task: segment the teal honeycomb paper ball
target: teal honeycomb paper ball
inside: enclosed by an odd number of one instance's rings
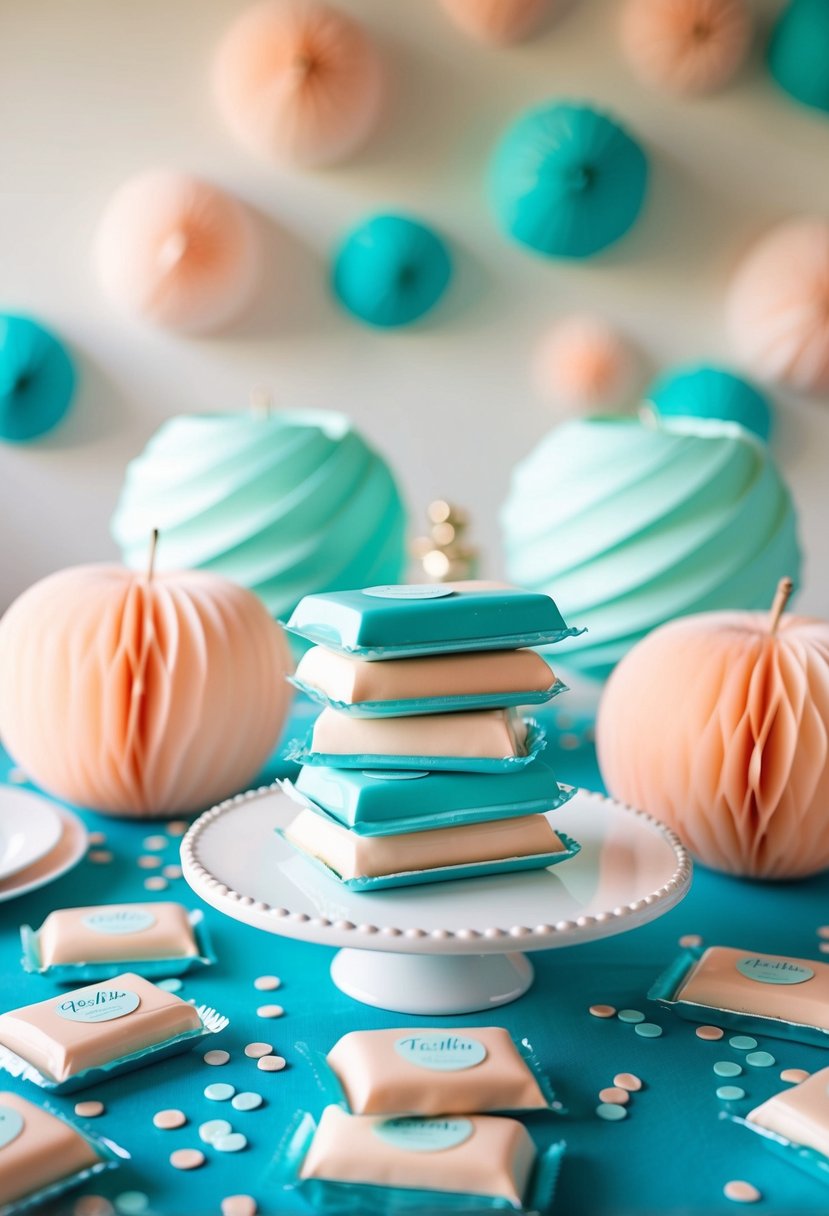
[[[110,530],[129,568],[146,569],[150,536],[155,527],[160,533],[155,566],[160,570],[203,569],[222,575],[257,593],[275,618],[286,616],[306,593],[401,582],[406,566],[406,512],[394,478],[385,460],[368,444],[345,416],[330,411],[276,411],[272,412],[181,416],[166,421],[129,466]]]
[[[13,314],[0,314],[0,439],[10,442],[24,442],[35,438],[50,430],[63,418],[71,403],[75,387],[75,371],[67,350],[53,333],[31,318]]]
[[[348,234],[336,255],[333,268],[332,283],[336,297],[347,310],[368,324],[382,328],[391,328],[410,324],[432,309],[448,286],[452,271],[450,255],[444,242],[434,231],[415,219],[397,215],[377,215],[363,222]]]
[[[698,364],[671,369],[655,381],[646,392],[646,398],[663,417],[678,416],[718,419],[737,423],[764,440],[768,440],[772,424],[772,411],[768,399],[748,381],[723,368],[704,364]]]
[[[518,118],[496,148],[490,171],[490,194],[498,222],[508,235],[534,250],[551,257],[588,258],[620,239],[636,221],[647,193],[648,161],[639,143],[611,117],[587,105],[559,101],[533,109]]]
[[[780,16],[772,32],[767,52],[768,66],[775,81],[784,91],[805,105],[829,112],[829,0],[792,0]]]

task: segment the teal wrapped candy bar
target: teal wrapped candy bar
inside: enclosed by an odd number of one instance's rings
[[[305,639],[368,661],[470,651],[511,649],[553,643],[581,631],[567,626],[551,596],[498,585],[415,584],[371,587],[361,590],[304,596],[286,623],[286,628]]]

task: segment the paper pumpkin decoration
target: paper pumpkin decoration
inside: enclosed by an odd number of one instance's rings
[[[249,303],[257,284],[261,259],[260,244],[252,215],[243,204],[210,183],[184,173],[156,169],[128,180],[112,197],[100,222],[95,245],[95,260],[100,283],[107,296],[119,307],[159,326],[186,333],[198,334],[217,331],[239,315]]]
[[[256,154],[270,160],[285,161],[309,168],[340,162],[359,148],[368,138],[379,119],[384,92],[381,60],[369,36],[354,18],[318,0],[267,0],[242,13],[227,32],[217,54],[214,77],[216,97],[225,121],[241,143]]]
[[[547,256],[575,258],[590,257],[620,239],[636,221],[645,197],[648,173],[646,155],[634,138],[609,116],[589,106],[562,101],[549,103],[525,113],[511,126],[495,151],[491,169],[490,193],[499,225],[515,240]]]
[[[291,660],[283,634],[255,596],[225,579],[206,573],[136,574],[114,565],[71,567],[34,584],[15,601],[0,622],[0,738],[18,764],[46,791],[74,803],[114,815],[153,816],[199,810],[248,786],[276,743],[291,697],[285,686]]]
[[[689,95],[710,93],[724,86],[737,72],[747,56],[752,39],[753,23],[750,0],[627,0],[622,10],[621,37],[623,51],[638,78],[645,84],[674,93]]]
[[[644,639],[619,664],[605,689],[597,720],[597,750],[603,778],[611,794],[644,809],[674,828],[694,855],[707,866],[733,874],[766,879],[797,879],[829,867],[829,623],[819,620],[785,614],[776,626],[768,610],[761,613],[722,612],[701,614],[667,624]]]
[[[741,424],[764,441],[769,438],[772,422],[771,407],[767,398],[746,380],[723,368],[702,364],[685,366],[670,370],[658,378],[647,391],[646,399],[662,417],[677,416],[721,419]]]
[[[829,111],[829,6],[825,0],[791,0],[775,24],[767,50],[767,60],[772,77],[784,91],[801,103],[825,111]]]
[[[405,216],[377,215],[361,223],[347,235],[335,256],[332,274],[332,286],[337,299],[348,311],[370,325],[382,328],[390,328],[410,324],[432,309],[443,294],[450,281],[452,269],[450,255],[442,239],[432,230],[420,222]]]
[[[72,401],[75,388],[75,370],[67,350],[53,333],[29,317],[12,314],[0,314],[0,440],[11,442],[26,442],[49,431],[64,417]]]
[[[505,46],[520,42],[532,35],[540,26],[551,7],[550,0],[441,0],[442,6],[457,27],[475,40],[495,46]]]
[[[315,592],[401,582],[406,562],[406,516],[397,486],[386,463],[339,413],[274,411],[268,414],[181,416],[163,423],[142,453],[130,463],[110,529],[129,567],[145,569],[149,531],[158,525],[164,538],[156,561],[159,569],[200,568],[224,575],[257,593],[274,617],[286,617],[303,595]]]
[[[629,401],[636,372],[636,361],[632,350],[626,340],[601,318],[587,315],[573,315],[559,319],[550,329],[539,344],[535,359],[535,379],[541,392],[556,403],[566,408],[592,412],[598,409],[616,409]]]
[[[502,514],[508,579],[517,585],[553,594],[564,615],[587,629],[586,635],[556,645],[556,662],[588,677],[603,680],[627,651],[650,630],[674,617],[727,607],[755,608],[769,603],[782,569],[798,575],[800,562],[795,513],[790,496],[765,445],[741,427],[711,419],[665,418],[658,425],[633,417],[598,417],[572,420],[552,430],[514,471],[510,493]]]
[[[780,383],[803,392],[824,392],[829,390],[829,223],[822,218],[798,218],[776,226],[751,249],[735,273],[729,292],[727,319],[735,350],[751,374],[763,381]]]

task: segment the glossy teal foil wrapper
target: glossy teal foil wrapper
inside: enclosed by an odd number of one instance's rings
[[[805,1171],[825,1184],[829,1187],[829,1159],[813,1148],[797,1144],[769,1130],[738,1116],[731,1115],[726,1117],[736,1124],[761,1137],[763,1144],[791,1165]]]

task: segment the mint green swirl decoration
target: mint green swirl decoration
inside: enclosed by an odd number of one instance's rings
[[[72,361],[64,346],[53,333],[32,319],[14,314],[0,314],[0,440],[14,443],[29,441],[51,430],[65,415],[71,404],[75,388],[75,373]]]
[[[496,149],[490,172],[490,196],[500,226],[508,235],[534,250],[551,257],[588,258],[621,238],[637,219],[645,197],[648,174],[647,159],[639,143],[609,116],[587,105],[555,101],[528,111],[513,124]]]
[[[433,308],[443,294],[451,278],[451,260],[445,244],[437,234],[423,224],[408,217],[393,215],[378,215],[363,222],[346,237],[336,255],[332,273],[332,287],[337,298],[347,310],[368,324],[382,328],[398,327],[412,323]]]
[[[399,582],[404,574],[406,515],[397,486],[386,463],[353,428],[348,419],[338,413],[277,411],[261,416],[251,413],[176,417],[162,425],[139,456],[130,463],[110,529],[128,567],[145,569],[152,528],[160,529],[156,567],[162,570],[194,568],[214,571],[256,592],[275,618],[287,615],[303,595],[313,592]]]
[[[829,112],[829,0],[791,0],[780,16],[772,32],[767,52],[769,71],[779,87],[802,104]]]
[[[706,419],[668,418],[653,426],[631,417],[575,419],[551,431],[514,471],[510,493],[501,514],[508,578],[518,585],[552,594],[566,619],[587,627],[588,633],[555,646],[555,662],[591,677],[603,680],[631,646],[652,629],[675,617],[708,610],[769,608],[780,576],[790,575],[797,581],[801,565],[795,511],[789,493],[765,445],[739,425]]]

